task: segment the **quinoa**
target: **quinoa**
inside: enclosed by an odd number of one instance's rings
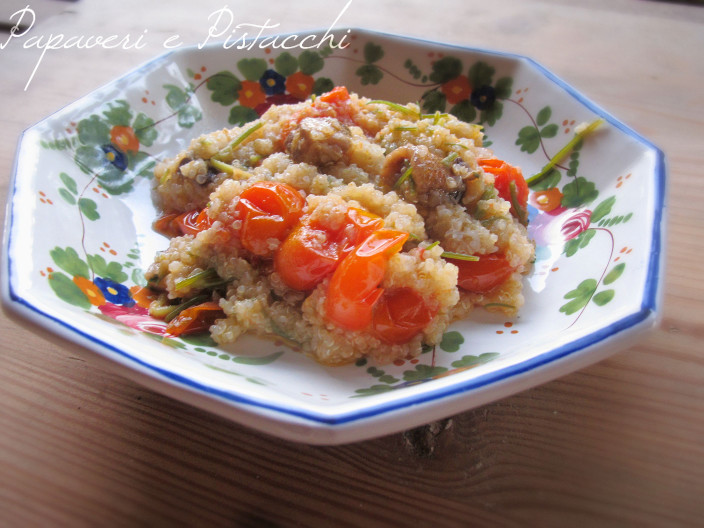
[[[496,191],[494,174],[482,168],[480,161],[495,155],[482,146],[482,129],[447,114],[424,115],[416,104],[398,105],[376,102],[338,88],[323,96],[299,103],[271,107],[257,120],[235,128],[215,131],[193,139],[188,148],[155,168],[154,202],[163,214],[173,218],[193,212],[200,213],[197,229],[171,234],[170,247],[159,253],[145,274],[151,289],[159,295],[149,310],[157,317],[194,299],[215,304],[220,309],[208,328],[213,339],[220,344],[235,342],[244,332],[281,340],[325,365],[343,365],[367,356],[381,364],[417,356],[423,347],[438,344],[449,325],[479,306],[513,316],[523,304],[522,278],[529,270],[535,252],[525,227],[512,211],[519,206]],[[350,210],[361,211],[365,218],[378,219],[382,232],[407,234],[402,248],[386,258],[378,293],[403,292],[418,300],[427,316],[422,327],[401,339],[391,339],[373,324],[351,330],[330,317],[335,269],[304,289],[293,287],[275,257],[304,217],[321,239],[310,243],[326,245],[325,233],[347,233]],[[286,186],[298,194],[290,199],[301,203],[300,220],[283,235],[267,237],[256,251],[245,242],[246,219],[240,211],[242,196],[264,182]],[[448,252],[477,258],[500,254],[510,268],[507,276],[489,290],[471,291],[458,285],[461,263],[447,258]]]

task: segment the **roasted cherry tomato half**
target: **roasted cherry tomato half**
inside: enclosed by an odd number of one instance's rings
[[[268,257],[273,255],[274,249],[271,244],[272,239],[282,241],[300,218],[305,201],[298,191],[289,185],[283,183],[263,181],[256,183],[241,193],[235,212],[242,222],[240,237],[243,246],[255,255]]]
[[[527,184],[520,169],[505,162],[499,159],[493,158],[478,160],[478,162],[485,172],[492,173],[495,177],[494,186],[499,196],[505,200],[512,204],[511,212],[520,219],[525,213],[527,205],[529,192]],[[516,209],[517,205],[520,211]]]
[[[420,294],[412,288],[403,287],[386,290],[374,307],[372,324],[374,334],[383,341],[389,344],[402,344],[409,341],[426,327],[436,314],[436,310],[428,305]]]
[[[379,285],[383,279],[389,258],[400,251],[408,237],[408,233],[385,229],[381,229],[374,232],[342,260],[331,277],[325,306],[328,319],[340,327],[350,330],[362,330],[372,322],[373,307],[383,292]]]
[[[479,260],[471,261],[448,258],[446,260],[457,266],[459,270],[458,281],[458,286],[464,290],[475,293],[486,293],[503,283],[512,275],[514,269],[509,263],[505,256],[501,254],[495,253],[493,254],[479,255]]]
[[[340,256],[339,246],[332,238],[331,233],[323,229],[317,229],[310,225],[303,223],[295,227],[281,245],[275,256],[275,268],[287,286],[293,289],[303,291],[312,289],[327,276],[332,273],[338,264]]]
[[[193,334],[203,332],[209,329],[217,320],[225,317],[224,313],[217,302],[206,302],[201,304],[187,308],[182,311],[173,319],[167,324],[166,333],[172,336],[176,336]]]

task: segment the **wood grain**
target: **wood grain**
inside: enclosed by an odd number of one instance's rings
[[[703,134],[704,128],[704,7],[642,0],[542,1],[501,0],[494,2],[455,0],[434,3],[355,0],[339,24],[521,53],[532,56],[663,149],[668,163],[668,235],[663,322],[643,341],[601,363],[504,400],[403,433],[346,446],[313,448],[272,438],[155,393],[119,377],[70,344],[3,314],[0,318],[0,527],[87,526],[655,526],[699,526],[703,515],[704,469],[704,283],[700,280],[704,251],[697,241],[704,224]],[[28,91],[23,89],[36,57],[32,51],[9,47],[1,51],[0,193],[6,197],[17,139],[22,130],[71,101],[152,57],[157,51],[63,50],[47,54]],[[155,41],[178,32],[187,43],[196,43],[205,33],[207,15],[222,4],[211,0],[193,3],[127,0],[117,3],[67,3],[60,13],[39,22],[41,33],[137,32],[146,26]],[[271,0],[266,3],[237,3],[239,20],[248,22],[279,21],[283,32],[326,27],[345,3]]]

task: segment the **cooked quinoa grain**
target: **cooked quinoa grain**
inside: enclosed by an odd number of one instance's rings
[[[513,315],[523,305],[522,280],[533,260],[534,248],[516,211],[525,206],[514,198],[522,177],[510,183],[513,196],[500,195],[500,162],[482,144],[481,128],[445,114],[423,115],[416,104],[396,105],[372,101],[339,88],[303,103],[270,107],[258,120],[235,128],[216,131],[194,139],[188,148],[155,168],[154,201],[164,215],[156,223],[172,237],[168,249],[159,253],[145,275],[152,289],[161,293],[150,309],[156,317],[168,313],[172,335],[207,329],[218,343],[231,343],[245,333],[281,339],[325,365],[344,365],[366,356],[382,364],[419,355],[423,345],[436,345],[451,322],[468,316],[476,306]],[[476,271],[478,264],[465,260],[477,257],[479,263],[499,262],[495,271]],[[449,252],[465,257],[464,262],[450,258]]]

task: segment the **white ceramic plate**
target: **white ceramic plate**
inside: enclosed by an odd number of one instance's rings
[[[331,444],[355,441],[395,432],[458,413],[549,380],[606,357],[655,323],[659,306],[663,248],[665,172],[662,152],[534,61],[520,56],[451,46],[354,29],[338,31],[338,42],[349,43],[345,49],[222,48],[182,49],[160,57],[79,100],[28,129],[20,140],[9,201],[3,264],[3,301],[24,316],[112,361],[133,378],[151,388],[274,435],[302,442]],[[168,241],[150,229],[156,213],[150,198],[150,173],[155,161],[178,153],[196,135],[254,118],[270,103],[294,101],[340,84],[365,96],[401,102],[420,101],[427,111],[448,111],[485,126],[487,140],[498,156],[522,167],[525,175],[536,173],[573,135],[575,126],[602,116],[606,123],[578,147],[531,197],[531,233],[537,245],[535,268],[526,279],[526,303],[516,320],[480,312],[450,328],[441,345],[413,360],[385,367],[363,362],[341,368],[325,368],[279,344],[247,338],[224,350],[207,339],[164,339],[162,323],[150,319],[131,297],[131,288],[143,282],[142,272]],[[138,154],[123,154],[119,143],[137,139]]]

